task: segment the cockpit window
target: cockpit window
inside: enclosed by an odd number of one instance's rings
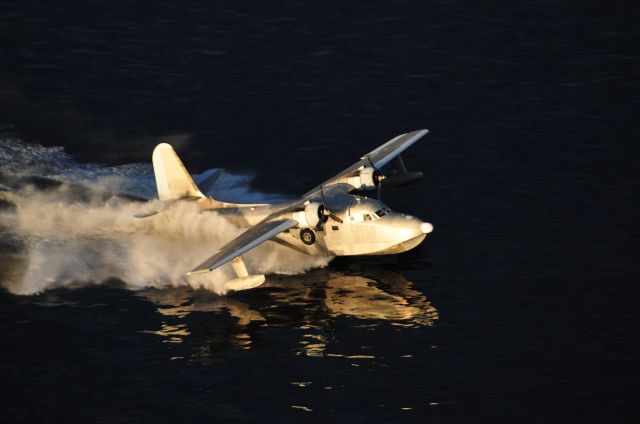
[[[390,212],[390,209],[386,207],[375,212],[375,213],[378,217],[382,217],[386,215]]]
[[[360,213],[355,213],[349,216],[350,221],[354,222],[373,221],[377,220],[391,212],[388,207],[384,207],[375,212],[373,212],[358,214]]]

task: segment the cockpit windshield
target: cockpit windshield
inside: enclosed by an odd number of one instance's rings
[[[354,222],[373,221],[381,218],[391,212],[390,208],[386,207],[381,208],[374,212],[372,210],[368,212],[363,211],[360,213],[352,212],[350,216],[350,220]]]
[[[390,209],[387,207],[385,207],[375,212],[375,216],[376,215],[380,218],[386,215],[390,212]]]

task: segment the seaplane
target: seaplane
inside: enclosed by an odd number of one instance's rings
[[[241,255],[269,240],[306,254],[328,256],[387,255],[405,252],[418,246],[433,229],[433,225],[413,216],[393,211],[381,201],[382,186],[397,186],[410,184],[422,178],[422,172],[408,172],[400,154],[427,134],[429,130],[423,129],[399,135],[362,157],[354,164],[295,199],[271,204],[244,204],[227,202],[206,194],[220,175],[215,172],[203,172],[194,181],[171,145],[163,143],[156,146],[152,155],[152,160],[158,196],[163,205],[160,209],[135,215],[139,219],[157,214],[179,201],[195,202],[203,210],[216,212],[233,224],[247,230],[213,253],[211,257],[185,275],[206,273],[230,263],[237,277],[225,282],[224,287],[228,292],[256,288],[265,282],[265,275],[250,275]],[[366,197],[363,193],[377,190],[377,199]]]

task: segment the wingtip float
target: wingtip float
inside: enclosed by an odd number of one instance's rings
[[[172,147],[166,143],[159,144],[154,150],[152,158],[158,196],[168,206],[147,214],[138,214],[139,217],[151,216],[164,210],[174,203],[183,200],[196,201],[203,210],[215,210],[232,223],[247,230],[218,250],[215,254],[186,275],[204,274],[230,262],[237,277],[225,283],[226,290],[244,290],[257,287],[265,282],[265,275],[249,275],[241,255],[269,240],[310,255],[339,256],[396,254],[415,248],[433,231],[433,225],[412,216],[392,211],[380,201],[382,186],[404,185],[422,178],[422,172],[408,172],[400,154],[429,132],[426,128],[397,136],[364,156],[354,164],[295,200],[271,204],[242,204],[225,202],[205,195],[190,175]],[[378,191],[378,199],[371,199],[354,193],[364,191]],[[219,173],[206,176],[200,184],[210,185],[218,177]]]

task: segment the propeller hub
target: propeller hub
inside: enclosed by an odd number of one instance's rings
[[[376,185],[380,185],[381,183],[386,177],[382,172],[376,169],[375,168],[373,175],[373,180]]]

